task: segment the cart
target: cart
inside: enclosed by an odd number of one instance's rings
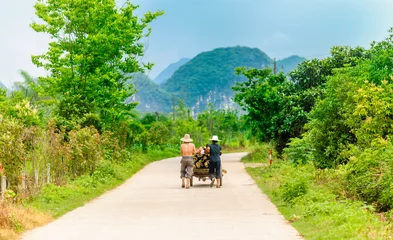
[[[192,177],[190,179],[190,185],[193,186],[193,177],[198,178],[199,182],[201,180],[205,181],[206,178],[210,179],[209,170],[208,168],[195,168],[194,166],[193,172],[194,172]],[[222,186],[223,179],[222,168],[221,166],[221,177],[220,186]]]

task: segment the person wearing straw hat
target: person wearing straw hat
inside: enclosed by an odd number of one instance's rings
[[[206,150],[210,154],[209,173],[211,181],[210,187],[213,187],[216,178],[217,182],[216,188],[217,187],[218,188],[222,187],[220,186],[221,176],[221,146],[217,143],[220,141],[217,136],[215,135],[209,140],[212,141],[212,144],[209,144]]]
[[[181,187],[184,188],[189,189],[190,187],[190,180],[193,174],[193,156],[196,152],[196,150],[195,145],[191,142],[193,141],[190,136],[189,134],[185,134],[183,138],[179,139],[183,142],[180,147],[180,153],[182,157],[181,162],[181,172],[180,170],[181,175],[182,183]],[[186,180],[186,186],[185,183],[185,178]]]

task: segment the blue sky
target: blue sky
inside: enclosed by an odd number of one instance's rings
[[[332,46],[337,45],[361,46],[366,47],[374,40],[379,41],[386,37],[388,29],[393,26],[393,15],[390,11],[393,7],[393,1],[389,0],[134,0],[133,3],[140,5],[137,13],[141,14],[149,10],[165,10],[165,15],[159,18],[152,24],[153,32],[149,39],[145,40],[147,48],[144,60],[155,63],[155,67],[147,74],[153,78],[168,65],[184,57],[192,58],[201,52],[211,50],[218,47],[243,46],[256,47],[267,53],[270,57],[280,59],[295,54],[309,58],[326,56]],[[0,10],[0,80],[9,87],[13,82],[22,80],[18,73],[20,69],[26,70],[35,77],[46,73],[41,69],[37,69],[31,62],[30,55],[44,52],[47,47],[48,37],[34,32],[28,26],[35,18],[33,5],[36,0],[24,0],[23,4],[18,1],[3,1]]]

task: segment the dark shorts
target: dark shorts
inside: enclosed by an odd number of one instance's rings
[[[221,161],[216,161],[218,162],[210,162],[209,165],[209,174],[211,179],[215,177],[215,178],[220,179],[221,177]]]

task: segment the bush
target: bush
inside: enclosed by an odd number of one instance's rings
[[[292,138],[289,144],[288,142],[289,147],[285,148],[283,152],[287,154],[289,160],[294,163],[298,163],[305,164],[312,160],[312,148],[309,142],[308,143],[308,138],[304,137],[305,138]]]
[[[85,128],[72,130],[69,134],[69,143],[70,153],[71,157],[69,165],[70,172],[75,176],[80,176],[86,173],[92,174],[95,170],[97,166],[101,159],[101,144],[100,146],[101,139],[100,135],[97,130],[93,127],[87,127]]]
[[[93,173],[91,177],[92,177],[93,183],[99,183],[97,182],[103,183],[108,181],[108,179],[116,177],[116,173],[112,163],[107,161],[103,161],[105,162],[101,162],[94,173]]]
[[[347,166],[346,179],[349,193],[354,197],[365,201],[371,204],[375,203],[380,210],[388,210],[393,208],[393,144],[389,141],[381,139],[373,142],[372,147],[365,149],[362,152],[361,150],[353,156]]]
[[[304,195],[307,193],[309,186],[308,181],[309,183],[309,179],[301,175],[296,175],[291,178],[288,178],[280,188],[281,194],[282,199],[286,202],[288,203],[292,203],[295,199]]]

